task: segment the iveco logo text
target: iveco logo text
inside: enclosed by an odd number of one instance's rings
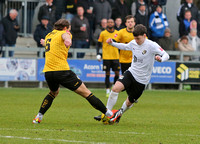
[[[171,74],[172,70],[171,67],[153,67],[153,73],[164,74]]]

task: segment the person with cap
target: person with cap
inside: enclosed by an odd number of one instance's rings
[[[44,47],[40,44],[40,40],[45,38],[45,37],[48,33],[52,31],[53,27],[49,24],[49,17],[47,16],[43,16],[41,19],[41,20],[40,24],[38,24],[35,31],[34,32],[34,39],[37,43],[37,47],[43,48],[41,47]],[[37,54],[38,58],[39,56],[39,51]],[[44,57],[44,54],[43,55]]]
[[[171,35],[171,30],[168,28],[166,28],[164,33],[164,37],[163,37],[158,40],[158,44],[164,49],[166,50],[173,51],[175,50],[175,43]]]
[[[155,12],[151,14],[149,19],[150,35],[150,39],[157,42],[159,38],[163,37],[164,35],[165,29],[170,26],[169,25],[166,15],[162,12],[162,7],[161,5],[157,5],[156,10]]]

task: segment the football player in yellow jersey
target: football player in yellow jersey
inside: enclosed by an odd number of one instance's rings
[[[125,17],[125,22],[126,28],[121,29],[115,37],[114,40],[121,43],[128,43],[132,40],[134,39],[133,32],[135,24],[135,20],[133,16],[131,15],[129,15]],[[132,58],[132,52],[130,51],[120,50],[120,52],[119,61],[121,66],[121,70],[122,74],[131,66]]]
[[[36,123],[34,124],[40,123],[45,113],[50,107],[53,101],[58,94],[59,92],[59,85],[61,85],[75,92],[88,100],[89,103],[95,108],[105,114],[102,118],[102,121],[109,121],[109,118],[106,116],[112,116],[113,112],[107,109],[103,103],[88,90],[82,81],[77,77],[75,73],[71,71],[67,61],[68,53],[68,51],[72,43],[72,36],[68,30],[69,28],[69,23],[68,21],[64,19],[59,19],[54,25],[54,30],[48,34],[45,38],[45,40],[41,38],[41,44],[45,46],[45,67],[44,65],[45,78],[50,90],[50,91],[44,99],[41,105],[39,112],[35,118],[33,119],[33,123]]]
[[[114,29],[114,21],[113,19],[109,19],[107,22],[107,29],[101,32],[98,41],[97,56],[98,61],[101,61],[101,56],[99,54],[99,46],[102,42],[102,53],[103,65],[103,69],[105,72],[105,79],[106,91],[106,95],[108,98],[110,91],[110,71],[111,67],[112,69],[115,73],[114,82],[114,84],[119,77],[119,72],[120,68],[119,61],[119,52],[117,48],[112,46],[107,43],[106,42],[107,39],[111,37],[114,38],[114,37],[117,33],[117,30]]]

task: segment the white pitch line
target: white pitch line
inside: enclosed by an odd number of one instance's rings
[[[130,132],[126,131],[128,132],[112,131],[93,131],[77,130],[73,130],[57,129],[25,129],[9,128],[0,128],[0,132],[1,130],[5,130],[10,131],[8,130],[15,131],[54,131],[67,132],[82,133],[113,133],[126,134],[141,135],[154,135],[154,133],[150,133],[138,132]],[[170,135],[177,136],[181,136],[186,137],[184,136],[191,137],[200,137],[200,135],[188,134],[168,134]]]
[[[16,139],[30,140],[45,141],[54,141],[61,142],[65,142],[69,143],[67,142],[74,143],[86,143],[89,144],[87,143],[92,144],[105,144],[107,143],[97,142],[81,141],[69,140],[63,139],[51,139],[37,138],[26,137],[12,136],[4,136],[0,135],[0,138],[3,138]]]

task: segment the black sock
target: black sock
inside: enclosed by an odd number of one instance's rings
[[[87,98],[86,98],[93,107],[98,110],[105,114],[107,110],[107,109],[100,99],[96,97],[91,93]]]
[[[109,88],[110,86],[110,75],[106,75],[105,82],[106,88]]]
[[[44,98],[44,99],[41,105],[39,112],[43,114],[49,109],[55,97],[55,96],[50,93]]]
[[[117,80],[118,80],[119,76],[117,75],[115,75],[114,80],[114,85]]]

